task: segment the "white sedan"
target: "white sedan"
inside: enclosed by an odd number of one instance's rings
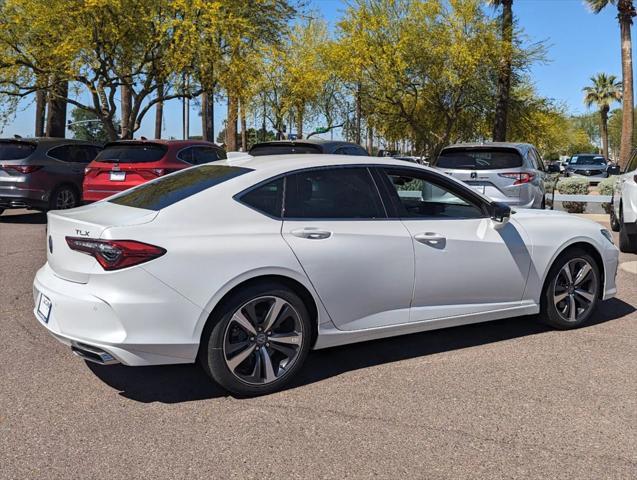
[[[47,263],[39,270],[34,281],[35,314],[41,324],[82,358],[103,364],[148,365],[200,362],[213,379],[236,395],[257,395],[278,390],[298,373],[309,350],[434,329],[540,313],[542,320],[564,330],[585,324],[600,301],[614,296],[618,253],[610,233],[592,221],[562,213],[534,210],[511,211],[508,206],[492,202],[462,183],[432,169],[387,158],[305,154],[237,159],[198,166],[166,176],[91,205],[48,214]]]
[[[631,158],[623,173],[615,177],[613,193],[613,198],[611,203],[610,218],[611,228],[615,231],[619,232],[619,247],[622,252],[629,253],[637,253],[637,149],[632,154]]]

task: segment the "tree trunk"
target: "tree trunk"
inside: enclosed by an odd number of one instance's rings
[[[238,107],[238,98],[229,94],[228,99],[228,106],[226,132],[226,151],[238,151],[237,138],[237,129]]]
[[[163,101],[159,101],[155,106],[155,127],[154,138],[159,139],[161,138],[163,117]],[[162,98],[164,94],[164,85],[159,83],[157,90],[157,97]]]
[[[511,82],[513,29],[513,19],[512,6],[513,0],[502,0],[503,9],[502,16],[502,30],[503,52],[500,64],[500,69],[498,78],[496,106],[494,123],[493,136],[493,141],[506,141],[507,136],[508,116]]]
[[[37,90],[36,95],[35,122],[35,137],[43,137],[45,130],[45,121],[46,107],[47,95],[45,90]]]
[[[631,155],[634,124],[634,105],[633,82],[632,51],[631,29],[633,12],[632,7],[632,2],[626,2],[630,4],[628,9],[621,2],[619,5],[620,10],[619,15],[621,36],[623,99],[623,107],[622,126],[621,143],[619,163],[623,170],[628,163]]]
[[[303,134],[304,112],[304,108],[300,106],[297,110],[296,121],[297,139],[301,139],[303,138]]]
[[[130,77],[126,77],[123,79],[124,83],[120,88],[121,96],[121,139],[132,139],[133,133],[133,127],[131,119],[132,101],[132,92],[130,83],[131,81]]]
[[[361,99],[361,84],[359,81],[357,84],[355,100],[355,121],[354,142],[360,145],[361,143],[361,118],[362,114]]]
[[[246,152],[247,150],[247,127],[246,116],[245,105],[244,101],[240,101],[240,113],[241,135],[241,151]]]
[[[608,160],[609,159],[608,138],[608,115],[609,107],[605,107],[600,110],[600,129],[602,144],[602,153],[604,157]]]
[[[68,82],[64,81],[54,85],[48,96],[47,108],[48,112],[46,128],[46,132],[45,133],[47,137],[57,137],[64,138],[66,130],[66,114],[67,104],[66,100],[68,93]]]
[[[367,129],[367,141],[366,148],[368,152],[369,156],[373,154],[373,131],[372,127],[368,126]]]
[[[203,140],[214,142],[214,99],[213,92],[204,91],[202,94],[202,136]]]

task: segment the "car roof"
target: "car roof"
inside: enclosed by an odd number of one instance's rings
[[[422,168],[438,172],[434,169],[388,157],[380,157],[325,154],[285,154],[283,155],[271,155],[254,157],[250,156],[245,156],[230,158],[221,162],[215,162],[215,164],[225,164],[229,166],[243,167],[269,174],[275,175],[297,170],[316,167],[361,166],[371,165]]]
[[[18,138],[12,137],[14,138],[1,138],[0,142],[21,142],[35,144],[45,146],[52,146],[62,144],[80,144],[99,145],[99,142],[93,142],[85,140],[73,139],[62,138],[56,137],[35,137],[25,138],[27,137]]]
[[[219,148],[223,148],[218,145],[210,141],[195,139],[181,140],[173,139],[133,139],[129,140],[117,140],[106,143],[106,145],[123,144],[139,145],[140,144],[159,144],[169,146],[174,146],[178,147],[196,145],[205,145]]]

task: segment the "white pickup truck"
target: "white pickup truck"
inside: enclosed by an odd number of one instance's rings
[[[619,232],[619,247],[622,252],[629,253],[637,253],[637,148],[633,153],[625,171],[621,175],[617,175],[614,190],[610,217],[612,230]]]

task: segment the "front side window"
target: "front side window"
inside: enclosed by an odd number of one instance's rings
[[[207,189],[250,171],[252,169],[217,165],[204,165],[197,168],[189,168],[144,184],[126,191],[109,199],[111,203],[132,207],[153,210],[159,210],[178,202]]]
[[[442,185],[434,183],[425,175],[413,172],[386,169],[386,173],[390,181],[392,188],[391,194],[395,194],[397,200],[399,216],[405,218],[454,218],[458,219],[475,218],[480,218],[484,216],[483,210],[471,200],[452,190]]]
[[[631,159],[626,169],[626,172],[633,172],[631,171],[637,170],[637,149],[633,154]]]
[[[303,171],[289,175],[286,180],[284,217],[289,218],[318,219],[366,219],[385,218],[386,214],[375,184],[367,168],[358,167],[356,168],[333,168]]]

